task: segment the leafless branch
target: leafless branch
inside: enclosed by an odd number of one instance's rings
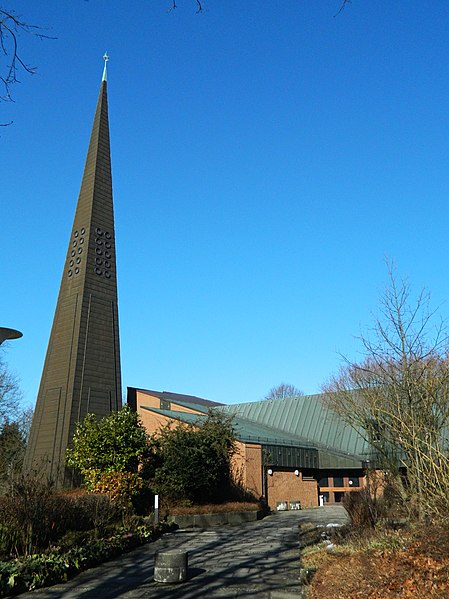
[[[19,82],[19,75],[20,71],[33,75],[36,71],[36,67],[28,65],[21,56],[19,52],[19,36],[24,33],[35,36],[40,39],[55,39],[44,33],[43,29],[37,26],[26,23],[22,17],[10,10],[0,7],[0,83],[3,89],[0,93],[0,101],[13,101],[11,93],[11,88],[14,84]]]
[[[356,363],[346,358],[340,370],[323,389],[329,407],[363,435],[371,444],[378,463],[391,472],[398,472],[398,468],[406,469],[409,483],[407,492],[412,505],[416,506],[420,516],[446,513],[449,508],[449,459],[447,450],[449,445],[449,346],[447,325],[430,306],[428,293],[422,292],[413,300],[408,282],[396,280],[393,270],[389,265],[390,283],[381,300],[380,317],[376,318],[368,336],[362,334],[359,338],[363,347],[364,359]]]
[[[199,13],[203,11],[203,6],[201,1],[199,0],[195,0],[196,2],[197,7],[197,11],[195,12]],[[176,9],[177,7],[177,5],[176,0],[172,0],[172,9]]]
[[[342,0],[340,7],[336,14],[333,16],[336,17],[343,12],[347,5],[351,3],[351,0]]]

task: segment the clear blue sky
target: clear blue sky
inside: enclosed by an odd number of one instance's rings
[[[0,122],[14,120],[14,126],[0,129],[1,189],[0,325],[22,329],[24,338],[11,343],[4,356],[21,380],[25,403],[34,405],[55,307],[103,66],[101,58],[106,49],[110,56],[108,81],[118,264],[119,302],[123,385],[192,394],[228,403],[258,400],[279,382],[293,383],[307,393],[315,393],[340,364],[339,352],[356,359],[359,345],[355,337],[371,321],[387,279],[384,257],[389,256],[417,290],[425,285],[447,316],[449,290],[447,237],[449,185],[449,4],[446,0],[397,2],[356,0],[336,19],[339,0],[282,0],[273,3],[253,0],[204,0],[205,13],[197,15],[194,0],[178,0],[178,10],[169,12],[170,0],[47,0],[43,2],[4,0],[30,22],[46,27],[58,39],[45,41],[20,36],[21,57],[39,71],[14,88],[15,104],[0,103]]]

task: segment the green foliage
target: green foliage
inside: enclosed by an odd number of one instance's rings
[[[67,465],[79,469],[85,478],[88,485],[90,480],[95,479],[91,472],[107,473],[124,472],[137,472],[139,466],[147,454],[148,448],[148,436],[137,414],[126,405],[118,412],[113,412],[109,416],[99,419],[93,414],[88,414],[84,420],[77,425],[73,440],[73,447],[67,450]]]
[[[151,541],[164,531],[169,529],[168,525],[162,524],[155,528],[144,525],[137,526],[132,530],[118,530],[115,535],[102,539],[85,539],[82,544],[63,551],[59,547],[52,551],[45,554],[34,554],[24,558],[12,560],[8,562],[0,562],[0,597],[16,594],[48,585],[66,581],[80,572],[119,555],[124,552]]]
[[[155,472],[152,484],[155,491],[161,494],[165,501],[185,500],[200,503],[224,501],[230,494],[232,481],[231,460],[235,452],[235,439],[231,420],[219,412],[211,411],[203,423],[199,422],[194,425],[181,424],[175,427],[168,425],[152,441],[152,449],[154,456]]]

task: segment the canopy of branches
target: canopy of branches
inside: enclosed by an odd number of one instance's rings
[[[279,400],[293,398],[305,395],[304,393],[292,384],[281,383],[281,384],[277,386],[272,388],[265,397],[264,399],[269,400]]]
[[[354,427],[363,430],[376,452],[379,466],[393,472],[406,471],[408,483],[404,491],[422,517],[425,513],[446,512],[449,507],[449,346],[446,326],[436,312],[430,309],[428,294],[422,293],[413,301],[409,286],[405,281],[398,284],[390,269],[390,285],[382,298],[380,315],[376,320],[370,334],[360,338],[364,354],[363,359],[357,362],[346,361],[337,376],[333,377],[325,388],[330,407]]]

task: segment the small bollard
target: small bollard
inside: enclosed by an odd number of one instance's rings
[[[188,554],[186,551],[178,550],[170,550],[166,551],[156,552],[155,556],[154,575],[154,579],[156,582],[167,583],[177,583],[187,581],[188,561]]]

